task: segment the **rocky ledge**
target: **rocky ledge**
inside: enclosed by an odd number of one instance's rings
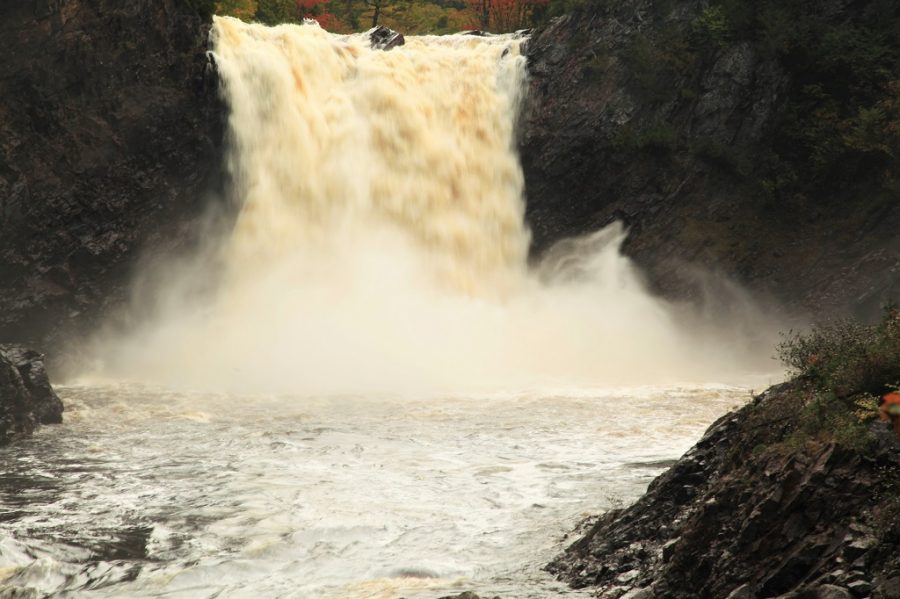
[[[874,421],[870,428],[865,452],[829,438],[798,436],[798,399],[805,391],[801,380],[771,388],[742,409],[718,419],[694,448],[651,484],[646,494],[632,506],[603,514],[584,535],[547,568],[574,587],[596,587],[599,598],[712,598],[751,599],[767,597],[900,599],[900,443],[884,423]]]
[[[0,447],[19,437],[30,435],[39,424],[62,423],[63,404],[52,388],[44,367],[43,354],[16,345],[0,345]]]

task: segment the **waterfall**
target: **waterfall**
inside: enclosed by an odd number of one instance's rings
[[[316,24],[270,28],[225,18],[217,19],[214,31],[215,55],[231,110],[232,168],[243,205],[231,243],[231,269],[256,275],[259,261],[279,260],[296,251],[311,251],[338,235],[358,235],[372,229],[393,230],[436,264],[435,275],[452,287],[474,291],[521,274],[529,241],[523,225],[523,176],[514,151],[514,121],[525,68],[519,41],[508,36],[483,38],[473,36],[411,37],[405,46],[386,51],[371,49],[367,35],[338,36],[327,33]]]
[[[520,39],[513,36],[409,36],[405,45],[386,50],[371,49],[367,35],[331,35],[314,23],[270,27],[217,17],[213,31],[213,51],[229,110],[229,167],[240,206],[236,224],[224,239],[210,239],[223,265],[212,297],[196,298],[183,292],[186,282],[211,276],[201,265],[174,266],[153,292],[155,316],[118,343],[105,340],[107,369],[122,376],[194,388],[307,394],[502,391],[724,380],[747,365],[748,351],[741,336],[714,332],[702,318],[648,294],[634,265],[618,251],[626,232],[618,225],[560,247],[537,270],[527,267],[529,235],[524,223],[523,174],[515,150],[515,126],[527,72]]]

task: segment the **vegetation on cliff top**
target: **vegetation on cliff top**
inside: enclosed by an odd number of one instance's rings
[[[304,19],[315,19],[328,30],[343,33],[365,30],[375,25],[383,25],[407,34],[445,34],[470,29],[480,29],[498,32],[506,32],[529,27],[543,21],[548,15],[558,13],[568,0],[218,0],[215,7],[216,14],[233,16],[246,20],[271,24],[300,22]]]
[[[814,436],[829,436],[842,445],[864,452],[873,441],[868,425],[877,415],[878,397],[887,392],[900,388],[900,311],[894,306],[887,306],[880,322],[870,325],[845,320],[817,327],[807,334],[789,333],[778,347],[779,357],[794,375],[803,383],[801,394],[804,405],[800,420],[800,427],[793,439],[795,443]]]

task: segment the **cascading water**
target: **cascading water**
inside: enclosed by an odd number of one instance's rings
[[[408,38],[407,45],[387,51],[370,49],[367,35],[336,36],[313,24],[270,28],[225,18],[216,20],[213,51],[230,109],[230,167],[241,208],[237,223],[219,250],[225,267],[214,296],[198,302],[178,294],[185,285],[172,276],[163,287],[161,308],[141,332],[128,334],[124,342],[102,339],[109,371],[117,376],[193,389],[311,394],[460,392],[720,380],[734,376],[735,365],[745,368],[749,355],[739,339],[708,334],[703,323],[648,294],[630,263],[617,251],[625,235],[618,225],[559,251],[535,273],[527,269],[528,234],[523,221],[523,177],[515,150],[515,124],[526,71],[519,38],[462,36]],[[209,276],[195,268],[186,269],[191,278]]]
[[[358,251],[368,249],[356,240],[368,230],[396,230],[418,252],[437,263],[435,274],[448,286],[467,291],[496,287],[501,279],[519,276],[526,257],[528,239],[523,227],[522,176],[513,148],[513,127],[524,70],[519,41],[504,37],[483,39],[471,36],[411,38],[406,46],[389,52],[370,49],[368,35],[336,37],[315,26],[268,28],[222,18],[214,31],[215,55],[231,110],[233,163],[243,208],[231,242],[231,274],[238,279],[257,276],[261,262],[303,260],[302,254],[320,254],[323,243]]]
[[[98,337],[97,373],[58,390],[67,407],[65,425],[45,429],[0,458],[0,596],[241,597],[428,599],[467,589],[519,599],[573,596],[539,570],[562,545],[560,535],[585,514],[635,497],[663,466],[690,446],[710,421],[748,396],[744,389],[710,383],[736,379],[753,363],[743,335],[709,326],[706,318],[648,295],[635,269],[618,251],[626,233],[618,226],[558,246],[534,269],[527,266],[528,233],[523,223],[523,178],[514,150],[515,123],[525,71],[518,38],[461,36],[410,38],[405,46],[386,51],[370,50],[366,36],[333,36],[312,25],[270,28],[217,18],[213,51],[230,109],[230,165],[240,212],[228,236],[211,236],[205,258],[174,263],[136,289],[153,310],[141,328]]]

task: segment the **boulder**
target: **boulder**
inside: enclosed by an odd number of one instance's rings
[[[845,588],[834,585],[826,584],[818,587],[815,591],[815,595],[816,599],[853,599],[853,595]]]
[[[43,354],[15,345],[0,345],[0,445],[5,445],[16,438],[29,435],[41,424],[52,424],[62,422],[63,404],[52,388],[44,367]]]
[[[405,37],[400,33],[383,26],[379,26],[369,31],[370,46],[374,49],[387,51],[399,46],[405,45]]]

